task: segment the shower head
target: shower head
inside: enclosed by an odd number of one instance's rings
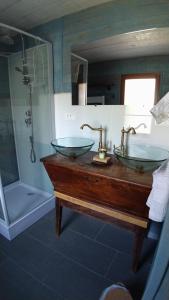
[[[0,38],[0,42],[6,45],[10,45],[9,46],[14,44],[14,42],[12,38],[8,35],[1,35]]]
[[[27,68],[26,67],[25,65],[22,70],[21,68],[18,67],[15,67],[15,71],[20,72],[23,76],[23,77],[22,81],[24,85],[26,85],[30,84],[30,79]]]
[[[11,36],[12,34],[10,33],[12,33],[9,29],[1,27],[0,28],[0,41],[2,44],[9,45],[9,46],[14,44],[14,41],[12,37]]]
[[[25,47],[24,38],[22,34],[21,35],[22,51],[22,68],[19,67],[15,67],[15,69],[16,71],[21,73],[23,76],[23,77],[22,81],[24,85],[30,85],[31,82],[28,70],[27,59],[26,53],[25,51]]]
[[[6,57],[9,57],[12,53],[13,52],[1,51],[0,49],[0,56],[8,58]]]

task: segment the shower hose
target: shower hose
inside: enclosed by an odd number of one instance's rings
[[[31,117],[31,136],[29,136],[30,144],[31,145],[30,158],[31,162],[34,163],[36,162],[36,155],[34,147],[34,131],[33,122],[32,107],[32,87],[30,83],[29,85],[29,102]]]

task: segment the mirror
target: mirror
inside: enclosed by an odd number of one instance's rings
[[[73,45],[72,50],[71,59],[72,93],[72,105],[119,105],[128,104],[128,102],[138,104],[139,101],[142,101],[144,107],[148,101],[150,107],[168,91],[169,77],[169,28],[155,28],[122,34],[80,45]],[[131,86],[132,94],[127,89],[127,79]],[[146,90],[148,84],[148,92],[140,93]],[[126,96],[129,92],[130,96]]]

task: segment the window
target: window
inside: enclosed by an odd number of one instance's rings
[[[150,109],[153,107],[154,103],[156,103],[158,99],[159,89],[160,77],[158,73],[152,73],[150,74],[138,74],[126,75],[122,75],[121,82],[121,104],[124,104],[133,107],[137,110],[140,110],[141,113],[146,115],[149,114]]]

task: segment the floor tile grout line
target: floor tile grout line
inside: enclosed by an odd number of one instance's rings
[[[104,275],[93,270],[89,268],[75,260],[67,256],[60,252],[56,251],[55,254],[58,254],[72,262],[77,265],[81,267],[89,272],[94,274],[103,279],[104,279]]]
[[[86,270],[102,278],[104,278],[104,274],[99,273],[89,268],[75,260],[64,254],[63,253],[56,250],[51,249],[51,247],[50,246],[46,246],[43,242],[39,240],[35,237],[32,236],[32,238],[40,243],[48,249],[52,250],[53,252],[53,254],[58,254],[63,257],[76,264],[80,266]]]
[[[88,236],[84,235],[84,234],[74,230],[70,228],[71,229],[67,229],[67,230],[83,237],[86,239],[91,241],[102,246],[106,248],[114,251],[120,253],[118,254],[123,254],[130,255],[130,253],[126,252],[124,252],[116,248],[114,248],[108,245],[103,243]],[[46,244],[45,244],[39,239],[32,234],[31,233],[27,233],[27,235],[28,235],[32,238],[37,240],[38,241],[43,243],[43,246],[44,244],[47,248]],[[54,249],[53,251],[55,251]]]
[[[4,260],[0,263],[0,268],[11,258],[7,256],[6,256]]]
[[[3,253],[5,257],[5,261],[11,258],[8,254],[9,253],[6,253],[4,249],[1,249],[2,255]],[[1,267],[1,263],[0,265]]]
[[[66,229],[69,231],[81,236],[86,239],[91,241],[95,243],[105,247],[106,248],[112,250],[117,251],[119,250],[103,243],[88,236],[84,234],[74,230],[75,229],[68,228],[70,229]],[[42,241],[36,237],[31,233],[26,233],[26,235],[28,235],[32,238],[37,239],[35,240]],[[45,246],[47,245],[43,243]],[[126,253],[125,251],[124,253]]]
[[[41,284],[45,287],[46,287],[53,292],[55,292],[57,296],[61,297],[62,299],[60,300],[68,300],[68,298],[64,298],[63,295],[58,294],[55,289],[54,289],[49,286],[44,282],[30,272],[21,265],[14,259],[12,257],[8,257],[8,260],[11,261],[17,266],[25,273],[31,277],[33,279]]]
[[[114,248],[101,242],[90,237],[85,235],[70,228],[69,230],[68,228],[68,231],[72,232],[85,238],[86,239],[87,239],[95,243],[113,251],[116,253],[117,253],[130,256],[131,255],[132,255],[132,253],[124,252],[116,248]],[[44,246],[47,248],[51,250],[55,253],[55,252],[60,253],[49,246],[46,246],[46,244],[42,241],[36,237],[32,234],[31,233],[27,233],[25,234],[32,238],[43,244],[43,246]]]
[[[88,236],[87,236],[80,232],[74,230],[70,228],[69,230],[68,228],[68,230],[73,232],[86,238],[94,242],[95,242],[100,245],[105,246],[103,247],[111,249],[117,252],[119,252],[119,254],[123,254],[131,256],[129,255],[133,255],[132,248],[133,248],[132,246],[134,245],[131,245],[131,251],[130,253],[128,252],[123,251],[116,248],[110,246],[104,243],[94,239]],[[106,226],[106,225],[107,224],[103,225]]]
[[[49,286],[43,281],[38,279],[38,278],[28,271],[22,266],[18,263],[12,258],[9,258],[8,260],[13,262],[16,265],[23,271],[33,279],[41,284],[52,292],[56,293],[56,297],[57,296],[62,298],[58,300],[68,300],[70,299],[63,297],[65,296],[59,293],[57,293],[57,291],[50,286]],[[112,284],[112,280],[110,278],[106,278],[104,275],[104,280],[105,278],[108,282],[108,284]],[[112,262],[111,263],[112,265]]]
[[[7,258],[6,256],[4,260],[0,262],[0,267],[8,260],[8,256]]]
[[[99,235],[103,230],[105,228],[106,224],[103,224],[96,234],[94,238],[95,241]]]
[[[114,248],[101,242],[90,237],[83,234],[72,229],[68,229],[68,230],[73,232],[79,235],[81,235],[81,236],[94,242],[97,244],[104,246],[106,248],[116,251],[116,248]]]
[[[131,250],[131,254],[126,252],[124,252],[120,250],[117,249],[116,251],[118,255],[124,255],[131,256],[131,258],[133,258],[133,254]],[[146,261],[148,262],[144,262],[144,265],[148,265],[151,266],[152,264],[153,263]]]
[[[89,237],[90,236],[87,236],[81,233],[71,229],[68,229],[68,230],[73,232],[85,238],[86,239],[93,241],[93,242],[98,244],[108,249],[110,249],[114,251],[119,253],[120,254],[124,254],[129,256],[133,255],[127,252],[124,252],[118,249],[114,248],[113,248],[110,246],[102,243]],[[41,240],[37,238],[32,234],[28,232],[29,233],[25,233],[26,236],[28,236],[33,239],[37,241],[42,244],[43,244],[44,247],[50,250],[53,254],[57,252],[57,253],[61,253],[60,252],[55,250],[49,246],[45,246],[47,245],[41,241]],[[0,251],[6,256],[8,256],[7,253],[2,250]],[[151,263],[146,263],[149,264],[151,265]],[[67,256],[66,256],[66,257],[70,258]],[[99,272],[98,274],[100,274]]]
[[[96,243],[108,249],[109,249],[119,252],[123,254],[127,254],[130,255],[130,253],[126,252],[123,251],[108,245],[96,239],[84,234],[71,228],[68,228],[67,230],[83,237],[84,238],[94,242],[95,243]],[[29,232],[25,234],[28,235],[31,237],[32,237],[41,242],[41,240],[37,238],[31,233],[30,234]],[[99,231],[99,235],[100,234],[106,225],[105,223],[102,228]],[[43,243],[45,246],[47,245]],[[98,235],[98,234],[96,235],[97,237]]]
[[[45,286],[52,291],[54,291],[56,294],[57,297],[57,291],[46,284],[45,281],[38,280],[41,284]],[[25,273],[29,274],[30,276],[36,280],[37,280],[36,274],[35,276],[30,273],[28,272],[30,271],[25,270],[23,266],[18,264],[20,268],[22,268],[23,269]],[[112,282],[112,280],[108,277],[108,273],[110,269],[111,267],[109,264],[109,270],[107,268],[107,271],[105,275],[104,274],[104,279],[108,281],[108,282]],[[116,249],[115,251],[117,252],[116,254],[116,258],[119,252],[120,255],[120,253],[128,255],[130,255],[130,254],[122,252],[122,251]],[[45,244],[39,240],[37,239],[38,242],[42,244],[46,247],[46,244]],[[52,250],[52,251],[55,255],[56,251],[52,249],[47,247],[48,249]],[[5,252],[5,254],[6,258],[13,259],[9,257],[8,255],[8,258]],[[63,296],[58,294],[58,298],[60,296],[62,299],[63,297]],[[110,264],[113,265],[113,258]],[[36,239],[32,236],[31,237],[32,239]],[[61,300],[66,300],[66,299],[68,300],[68,298],[64,299]],[[14,261],[16,264],[18,263],[14,260]],[[85,267],[82,264],[83,268]],[[76,264],[77,264],[76,260],[75,263]],[[89,271],[91,272],[90,268]],[[78,234],[80,234],[79,231]],[[53,243],[49,244],[52,245],[52,244]],[[110,248],[112,249],[111,246]],[[69,260],[69,257],[68,258]],[[4,262],[5,264],[5,261]]]
[[[111,262],[110,263],[110,264],[107,269],[104,275],[105,280],[106,279],[110,279],[108,278],[107,277],[107,276],[112,266],[118,255],[118,252],[116,252]]]

